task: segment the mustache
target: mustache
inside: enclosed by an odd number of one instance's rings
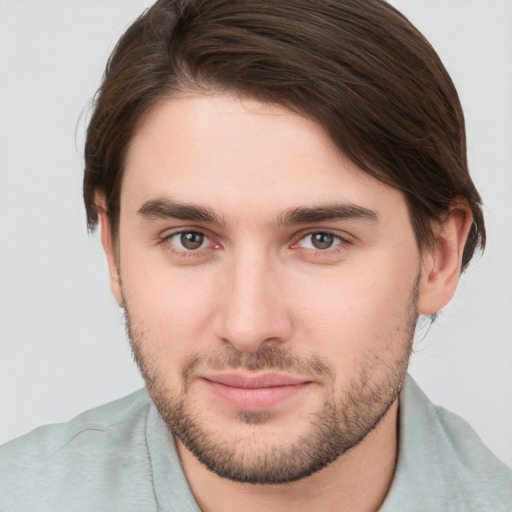
[[[218,351],[207,354],[194,354],[183,368],[183,376],[184,382],[189,382],[191,378],[198,369],[204,367],[216,370],[239,369],[244,369],[249,371],[272,370],[288,371],[292,373],[314,375],[325,379],[333,377],[334,373],[328,364],[314,354],[308,357],[297,356],[288,350],[268,347],[255,352],[242,352],[233,347],[222,351]]]

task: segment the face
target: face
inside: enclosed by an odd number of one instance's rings
[[[233,480],[256,483],[281,483],[299,479],[320,469],[363,440],[394,403],[405,377],[416,320],[421,261],[403,194],[362,172],[340,154],[318,124],[279,107],[226,95],[181,96],[160,104],[142,124],[130,147],[122,185],[119,233],[116,249],[119,279],[114,275],[113,292],[125,308],[133,349],[151,396],[178,443],[180,453],[192,453],[211,470]]]

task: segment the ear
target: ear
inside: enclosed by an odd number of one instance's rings
[[[111,227],[107,212],[106,200],[102,194],[96,193],[95,198],[95,202],[98,213],[98,217],[101,233],[101,239],[107,260],[109,272],[111,290],[115,299],[120,306],[123,307],[123,300],[118,262],[114,240],[113,241]]]
[[[460,275],[462,258],[465,243],[473,221],[472,213],[465,200],[457,198],[450,207],[442,222],[436,223],[433,227],[435,239],[434,247],[423,254],[422,279],[418,303],[418,313],[423,316],[435,313],[442,309],[454,296]]]

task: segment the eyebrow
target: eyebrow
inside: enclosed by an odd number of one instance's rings
[[[373,222],[378,222],[378,214],[374,211],[364,207],[352,204],[342,203],[323,205],[316,207],[297,207],[286,211],[279,221],[282,224],[302,224],[331,221],[336,220],[365,220]]]
[[[278,224],[285,225],[303,224],[341,220],[367,220],[373,222],[379,220],[376,212],[367,208],[353,204],[341,203],[336,203],[311,207],[298,207],[287,210],[278,217]],[[148,220],[169,219],[176,219],[194,222],[202,222],[220,225],[225,225],[224,220],[217,215],[211,208],[181,203],[170,199],[153,199],[145,202],[137,213]]]
[[[195,222],[201,222],[224,225],[224,221],[213,212],[210,208],[199,206],[180,203],[169,199],[153,199],[145,202],[137,213],[143,217],[150,220],[164,219],[177,219]]]

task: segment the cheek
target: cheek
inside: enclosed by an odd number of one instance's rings
[[[377,271],[369,271],[368,267],[354,267],[340,271],[334,271],[320,281],[312,282],[304,281],[300,291],[295,291],[296,303],[295,307],[297,321],[303,333],[301,338],[305,344],[314,340],[314,350],[323,354],[330,359],[340,361],[347,369],[358,359],[364,359],[366,354],[390,348],[395,340],[402,341],[404,337],[403,331],[409,327],[412,294],[417,270],[414,266],[381,265]]]
[[[166,265],[149,264],[139,265],[136,257],[130,261],[126,261],[121,270],[124,296],[129,309],[132,322],[139,331],[144,333],[144,348],[158,354],[159,361],[180,360],[197,351],[206,338],[205,332],[211,323],[214,307],[214,289],[199,269],[173,269]]]

